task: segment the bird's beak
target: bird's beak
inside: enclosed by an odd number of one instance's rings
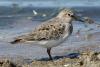
[[[77,21],[79,21],[83,22],[85,21],[81,19],[81,17],[73,15],[70,16]]]

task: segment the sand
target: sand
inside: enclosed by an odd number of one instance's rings
[[[23,63],[21,58],[19,61],[18,61],[18,57],[16,62],[14,62],[10,59],[5,58],[7,59],[4,58],[0,59],[0,67],[100,67],[100,52],[88,51],[83,51],[85,52],[81,52],[79,56],[72,58],[63,57],[58,59],[54,59],[53,61],[47,60],[42,60],[44,59],[40,60],[33,60],[29,63],[24,63],[25,61],[24,59]]]

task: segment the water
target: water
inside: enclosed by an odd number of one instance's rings
[[[36,7],[56,7],[61,6],[59,7],[66,6],[70,7],[77,6],[100,6],[100,3],[99,5],[100,1],[98,0],[81,0],[83,1],[79,0],[73,0],[75,1],[71,0],[70,1],[68,0],[13,0],[15,1],[9,0],[1,0],[0,3],[0,5],[10,6],[12,3],[16,3],[20,5],[21,6],[25,6],[30,5],[28,6],[32,5]]]
[[[38,58],[47,57],[46,50],[45,48],[40,47],[32,45],[27,45],[29,44],[23,45],[25,44],[19,45],[21,44],[13,45],[7,42],[10,42],[14,37],[24,34],[33,30],[37,25],[41,24],[41,21],[44,21],[53,17],[58,12],[60,8],[54,7],[47,7],[49,8],[45,7],[46,8],[40,7],[25,7],[18,9],[20,8],[15,8],[19,10],[17,11],[13,11],[14,8],[8,7],[2,8],[1,6],[2,9],[0,13],[1,14],[0,17],[0,56],[21,56],[34,59]],[[52,50],[52,54],[53,56],[60,55],[65,55],[69,52],[67,51],[77,51],[78,49],[80,50],[84,48],[82,47],[87,47],[88,45],[88,48],[95,45],[95,48],[92,50],[97,50],[98,52],[100,48],[97,46],[99,46],[100,40],[100,28],[96,27],[96,25],[94,24],[89,25],[88,27],[84,27],[84,24],[76,21],[73,22],[74,30],[72,36],[65,42],[61,45],[57,47],[56,47]],[[89,6],[83,6],[85,7],[81,6],[83,7],[71,7],[78,11],[79,15],[85,16],[89,16],[90,17],[94,20],[95,20],[96,23],[100,23],[99,20],[100,22],[99,16],[100,18],[100,7],[98,6],[91,7]],[[81,36],[79,37],[77,37],[75,33],[76,33],[78,29],[79,30],[80,28],[81,30]],[[35,10],[39,13],[38,14],[37,16],[33,16],[33,15],[32,11]],[[84,38],[87,36],[85,35],[88,34],[92,35],[89,40]],[[91,27],[93,30],[88,31]],[[48,16],[43,16],[43,14],[45,14]],[[97,49],[98,48],[98,51]]]

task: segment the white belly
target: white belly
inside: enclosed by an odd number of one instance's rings
[[[70,35],[66,34],[64,37],[58,40],[54,40],[44,41],[45,42],[41,41],[40,44],[40,45],[46,48],[56,47],[57,46],[64,42],[68,37]]]

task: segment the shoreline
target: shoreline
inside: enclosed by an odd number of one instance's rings
[[[1,59],[0,57],[0,67],[100,67],[100,52],[90,51],[92,50],[86,50],[88,51],[81,52],[79,56],[72,58],[63,57],[56,59],[55,59],[52,61],[50,61],[46,58],[44,58],[48,60],[42,60],[44,59],[40,60],[34,60],[26,59],[21,57],[17,57],[16,60],[12,60],[12,57],[11,59],[7,58],[9,59],[5,58],[3,58]]]

